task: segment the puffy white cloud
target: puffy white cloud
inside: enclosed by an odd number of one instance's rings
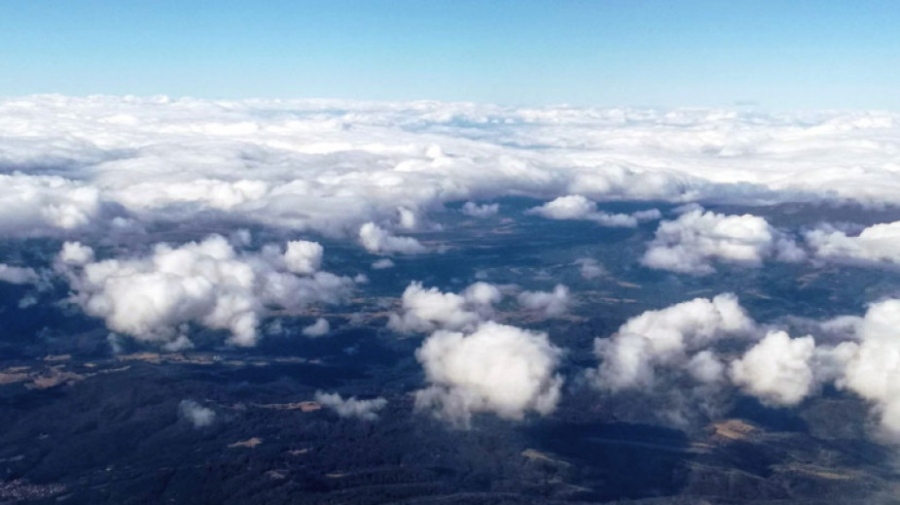
[[[399,237],[393,236],[390,232],[370,222],[363,225],[359,231],[359,239],[364,248],[372,253],[379,254],[386,253],[419,254],[427,251],[426,247],[422,245],[419,241],[411,237]]]
[[[404,333],[419,332],[429,332],[439,328],[457,330],[471,329],[492,313],[492,305],[502,299],[502,294],[497,287],[485,282],[475,282],[460,294],[442,292],[435,288],[424,288],[420,282],[412,282],[405,290],[402,296],[402,307],[400,313],[392,313],[389,317],[388,328]]]
[[[727,216],[709,211],[694,210],[683,214],[675,220],[662,222],[641,261],[647,267],[697,275],[711,274],[715,271],[712,264],[713,260],[755,267],[761,265],[764,259],[776,258],[788,261],[800,261],[806,255],[790,240],[783,237],[762,218],[748,214]]]
[[[68,266],[83,266],[94,261],[94,252],[92,248],[77,242],[65,242],[56,259],[63,265]]]
[[[178,408],[179,414],[190,422],[196,428],[201,428],[209,426],[214,423],[216,415],[215,411],[209,408],[203,406],[193,400],[182,400],[179,404]]]
[[[565,314],[568,310],[570,303],[570,291],[565,285],[557,284],[552,292],[534,291],[526,291],[519,294],[517,300],[520,305],[529,310],[540,311],[549,317],[557,317]]]
[[[557,198],[539,207],[532,208],[528,212],[550,219],[563,220],[577,220],[588,219],[592,214],[596,213],[596,203],[589,200],[583,196],[579,195],[570,195]]]
[[[871,305],[864,317],[858,335],[861,340],[858,345],[854,343],[846,363],[845,374],[840,384],[866,399],[875,403],[882,427],[892,439],[900,439],[900,336],[897,331],[900,326],[900,299],[890,299]]]
[[[380,270],[392,268],[396,265],[391,259],[387,258],[383,258],[378,260],[377,260],[372,263],[371,268],[375,270]]]
[[[530,209],[526,213],[539,215],[548,219],[559,220],[589,220],[608,227],[636,227],[639,222],[658,219],[661,215],[658,209],[653,209],[637,212],[631,215],[618,213],[614,214],[598,211],[596,203],[581,195],[567,195],[555,199],[541,206]]]
[[[470,306],[474,306],[482,315],[486,314],[490,314],[490,310],[493,304],[500,302],[503,297],[502,291],[496,286],[486,282],[480,281],[472,284],[465,289],[463,293],[463,297]]]
[[[471,416],[476,413],[487,412],[509,419],[522,419],[527,412],[533,411],[543,415],[551,413],[557,405],[563,380],[556,372],[562,351],[551,343],[547,335],[487,321],[468,334],[441,330],[431,335],[415,353],[423,367],[430,386],[416,393],[416,406],[421,409],[433,410],[440,416],[462,426],[468,426]]]
[[[9,235],[38,235],[75,230],[87,225],[101,213],[102,203],[99,189],[89,184],[70,180],[57,176],[31,175],[17,172],[10,175],[0,173],[0,234]]]
[[[185,324],[192,323],[215,329],[227,330],[230,334],[229,343],[248,347],[257,343],[259,318],[266,313],[265,305],[272,304],[296,311],[316,302],[338,303],[348,295],[353,285],[352,280],[325,272],[318,272],[305,278],[282,270],[281,257],[266,249],[257,255],[239,255],[222,236],[213,235],[201,242],[193,242],[176,247],[158,243],[150,256],[127,259],[112,259],[96,262],[83,262],[90,257],[83,245],[69,244],[61,251],[58,262],[68,266],[69,279],[75,292],[75,300],[90,316],[103,317],[109,330],[169,346],[183,340]]]
[[[304,241],[288,241],[284,259],[288,270],[296,274],[307,275],[314,273],[320,268],[324,250],[322,246],[316,242]]]
[[[325,335],[329,333],[331,329],[330,324],[327,319],[319,317],[313,324],[306,327],[302,330],[303,335],[309,337],[320,337]]]
[[[419,219],[416,212],[413,210],[402,206],[397,209],[399,217],[399,221],[398,224],[402,229],[413,230],[417,228],[419,224]]]
[[[766,403],[782,406],[796,405],[807,396],[815,385],[812,361],[815,349],[815,342],[812,336],[792,338],[784,331],[772,331],[740,358],[732,362],[729,371],[731,377],[735,384],[741,386],[747,393],[759,398]]]
[[[579,258],[575,263],[580,266],[580,274],[583,278],[588,280],[603,276],[607,274],[606,269],[595,260],[591,258]]]
[[[700,383],[711,384],[722,382],[724,379],[726,368],[721,359],[713,352],[709,350],[703,350],[693,355],[687,363],[687,368],[693,379]]]
[[[499,212],[499,204],[487,204],[479,205],[470,201],[464,204],[462,208],[463,213],[468,216],[478,218],[486,218],[494,216]]]
[[[699,298],[658,310],[651,310],[629,319],[612,337],[595,339],[595,353],[601,361],[599,368],[594,375],[596,386],[604,390],[617,391],[630,388],[652,387],[654,381],[656,367],[688,369],[695,378],[704,382],[712,382],[721,377],[721,370],[716,357],[710,353],[703,354],[711,344],[722,338],[750,333],[755,326],[733,294],[723,294],[711,299]]]
[[[900,263],[900,222],[893,222],[874,225],[864,229],[856,236],[848,236],[845,232],[825,227],[808,232],[805,237],[817,258],[831,261],[872,266],[886,266],[897,267]]]
[[[315,400],[323,406],[334,411],[342,418],[357,418],[369,421],[374,421],[378,419],[378,412],[384,408],[387,404],[387,400],[381,397],[365,400],[361,400],[354,397],[343,399],[339,393],[325,393],[320,391],[315,394]]]
[[[661,210],[654,208],[646,210],[636,211],[630,215],[639,222],[646,222],[653,221],[661,219],[662,215]]]
[[[0,263],[0,282],[5,282],[15,284],[25,284],[37,282],[39,278],[37,273],[34,269],[26,267],[19,267],[11,266],[6,264]]]
[[[770,330],[759,340],[733,337],[752,336],[759,330],[730,293],[711,300],[697,299],[656,311],[648,311],[627,321],[611,338],[595,338],[595,352],[601,361],[599,367],[587,375],[599,389],[614,392],[640,388],[646,390],[660,385],[653,380],[660,370],[686,374],[698,383],[698,391],[723,393],[733,386],[769,405],[783,407],[796,405],[816,392],[821,385],[831,383],[872,403],[882,434],[895,443],[900,437],[900,299],[888,299],[871,305],[864,317],[843,316],[807,326],[832,344],[818,346],[812,335],[792,339],[786,331]],[[719,354],[717,342],[724,338],[730,339]],[[737,357],[728,357],[742,347],[743,351]]]

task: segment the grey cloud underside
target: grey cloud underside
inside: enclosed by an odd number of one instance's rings
[[[900,121],[888,113],[819,113],[772,115],[711,110],[663,110],[550,108],[518,109],[484,105],[427,102],[387,103],[320,101],[217,101],[90,97],[41,96],[0,100],[0,234],[63,234],[92,227],[127,227],[139,223],[206,213],[295,229],[354,235],[364,223],[389,224],[401,207],[414,215],[450,200],[487,200],[504,195],[532,195],[549,200],[573,194],[592,199],[755,202],[847,199],[872,204],[895,201],[900,195],[895,154],[900,150]],[[491,216],[497,208],[472,204],[463,210],[475,217]],[[598,215],[613,225],[632,225],[632,221]]]

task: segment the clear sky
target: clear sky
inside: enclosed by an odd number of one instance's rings
[[[900,109],[900,0],[544,0],[268,0],[250,1],[144,0],[2,0],[0,10],[0,96],[40,93],[166,95],[211,98],[275,97],[280,98],[318,97],[386,100],[438,99],[537,105],[563,103],[582,105],[717,106],[752,103],[773,109],[820,108]]]

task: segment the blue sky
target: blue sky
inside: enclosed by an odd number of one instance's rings
[[[662,106],[726,106],[750,101],[771,109],[824,108],[900,109],[900,1],[638,0],[517,0],[288,0],[252,1],[6,0],[0,3],[0,96],[38,93],[167,95],[212,98],[278,97],[291,98],[319,97],[388,100],[461,100],[520,105],[548,104]]]

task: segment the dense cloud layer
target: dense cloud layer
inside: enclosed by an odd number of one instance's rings
[[[228,216],[297,229],[312,229],[354,236],[366,222],[381,223],[406,209],[416,215],[448,200],[487,200],[502,195],[533,195],[549,200],[559,198],[742,202],[852,199],[867,203],[898,201],[895,154],[900,148],[900,120],[888,113],[807,113],[791,116],[709,110],[584,109],[560,107],[514,109],[495,106],[437,102],[383,103],[323,101],[205,101],[193,99],[39,96],[0,100],[0,234],[64,233],[123,216],[142,221],[202,214]],[[473,203],[462,210],[472,216],[491,216],[497,208]],[[409,225],[402,215],[397,227]]]
[[[415,353],[424,368],[429,387],[416,393],[417,408],[432,410],[437,414],[461,426],[467,426],[473,413],[490,412],[507,419],[521,419],[528,412],[533,411],[543,415],[549,414],[555,409],[560,396],[563,379],[556,371],[562,352],[550,342],[547,335],[493,322],[486,322],[468,334],[441,330],[431,335]]]

